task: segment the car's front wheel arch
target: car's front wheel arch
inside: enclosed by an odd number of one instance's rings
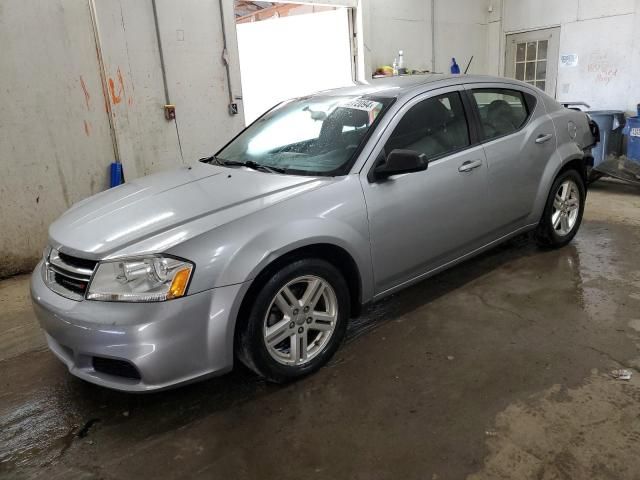
[[[338,269],[343,276],[347,284],[350,301],[350,312],[352,317],[356,317],[360,314],[362,306],[362,284],[361,275],[356,262],[346,250],[334,244],[320,243],[296,248],[274,259],[265,266],[261,270],[251,283],[242,300],[235,325],[234,338],[234,350],[237,351],[239,335],[246,326],[246,322],[253,302],[263,286],[270,277],[286,265],[298,260],[315,258],[326,261]]]
[[[328,361],[337,350],[344,337],[351,314],[351,293],[343,270],[327,259],[312,255],[308,251],[284,256],[280,262],[274,262],[264,269],[245,297],[237,319],[234,340],[235,357],[252,370],[268,380],[280,383],[296,379],[314,372]]]

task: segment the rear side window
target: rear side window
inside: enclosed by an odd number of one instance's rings
[[[389,154],[393,149],[402,149],[413,150],[426,155],[428,159],[439,157],[466,147],[470,145],[468,126],[459,92],[453,92],[424,100],[408,110],[398,124],[385,146],[385,154]]]
[[[535,106],[535,97],[516,90],[502,89],[476,89],[471,92],[479,110],[483,132],[484,141],[510,134],[520,129],[527,121]]]

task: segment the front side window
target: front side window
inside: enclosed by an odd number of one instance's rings
[[[287,173],[313,175],[333,175],[345,173],[351,162],[370,131],[392,102],[390,98],[363,96],[314,96],[286,102],[267,113],[251,125],[216,155],[217,160],[224,164],[251,163],[272,168]]]
[[[429,160],[457,151],[470,145],[469,131],[461,99],[458,92],[453,92],[424,100],[409,109],[396,127],[385,146],[385,154],[389,154],[393,149],[401,149],[412,150],[426,155]]]
[[[472,93],[479,111],[484,134],[483,139],[488,140],[510,134],[520,129],[527,121],[531,110],[528,105],[535,105],[535,100],[528,102],[523,92],[505,89],[475,89]]]

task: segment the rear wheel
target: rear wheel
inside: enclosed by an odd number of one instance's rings
[[[284,382],[312,373],[326,363],[338,348],[345,334],[349,316],[349,294],[347,284],[340,272],[328,262],[318,259],[301,259],[283,267],[266,281],[255,298],[244,328],[240,335],[239,356],[242,362],[257,373],[271,381]]]
[[[580,173],[575,170],[568,170],[559,175],[554,182],[535,236],[537,241],[541,246],[555,248],[561,247],[569,243],[578,231],[583,215],[586,193],[584,181]]]

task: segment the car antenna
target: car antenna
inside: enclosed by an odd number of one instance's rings
[[[474,56],[472,55],[464,71],[464,74],[468,74],[467,73],[472,62],[474,58]]]

